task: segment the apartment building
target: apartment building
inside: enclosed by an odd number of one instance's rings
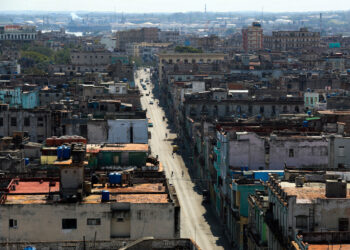
[[[251,26],[242,29],[243,47],[243,48],[246,52],[250,51],[254,51],[263,49],[263,30],[260,23],[258,22],[253,22]]]
[[[4,26],[0,26],[0,40],[22,41],[26,41],[35,40],[37,37],[37,33],[36,28],[35,26],[23,25],[2,25]]]
[[[118,50],[125,51],[126,47],[127,44],[132,43],[136,43],[147,42],[151,43],[159,41],[159,34],[160,30],[157,28],[143,28],[139,29],[134,29],[122,31],[118,31],[116,34],[116,49]]]
[[[302,28],[298,31],[273,31],[271,36],[264,36],[264,47],[275,50],[280,50],[301,49],[310,47],[313,48],[319,47],[320,43],[320,32],[311,32],[306,28]]]
[[[179,237],[180,227],[180,209],[174,188],[167,182],[158,161],[154,162],[154,166],[158,166],[157,171],[138,168],[132,170],[122,171],[118,174],[98,175],[93,179],[85,178],[84,171],[86,151],[84,144],[72,143],[70,147],[70,157],[62,159],[57,158],[53,165],[59,169],[59,178],[41,178],[11,179],[1,187],[0,211],[0,229],[2,233],[0,237],[1,242],[6,242],[8,247],[24,244],[37,243],[49,245],[62,243],[70,241],[74,244],[81,242],[93,242],[97,245],[106,243],[108,249],[121,247],[127,243],[143,237],[152,237],[162,239],[173,239]],[[103,159],[107,160],[106,153]],[[153,178],[150,182],[148,178]],[[89,180],[94,180],[92,184]]]

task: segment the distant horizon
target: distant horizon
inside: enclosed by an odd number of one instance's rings
[[[34,12],[103,12],[137,14],[151,14],[196,13],[204,13],[206,8],[208,13],[242,13],[246,12],[283,13],[302,13],[350,11],[350,0],[336,0],[332,1],[318,0],[296,0],[292,1],[284,0],[248,0],[241,2],[230,0],[194,0],[190,1],[180,0],[149,0],[145,1],[141,0],[100,0],[98,1],[92,0],[5,0],[0,0],[1,13],[8,12],[15,12],[24,13],[29,11]]]
[[[126,15],[130,14],[134,15],[153,14],[179,14],[202,13],[206,13],[203,11],[189,11],[167,12],[131,12],[115,11],[117,12],[104,10],[97,11],[89,10],[0,10],[0,13],[12,13],[25,14],[26,11],[31,13],[35,12],[40,13],[69,13],[67,14],[74,13],[99,13],[122,14]],[[293,14],[310,13],[314,14],[323,13],[333,12],[337,13],[346,12],[350,12],[350,8],[346,10],[324,10],[316,11],[318,10],[310,11],[263,11],[264,14]],[[254,13],[262,13],[262,11],[254,10],[244,10],[240,11],[207,11],[206,14],[226,14],[245,13],[249,14]]]

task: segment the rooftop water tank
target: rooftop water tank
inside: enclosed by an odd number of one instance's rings
[[[108,202],[110,197],[109,198],[110,194],[108,190],[103,190],[102,193],[102,197],[101,198],[102,202]]]
[[[68,146],[63,146],[63,150],[62,157],[65,161],[66,160],[70,158],[70,147]]]
[[[109,176],[109,183],[112,184],[120,184],[121,182],[121,174],[119,173],[110,173]]]
[[[303,121],[303,127],[308,127],[308,121]]]
[[[62,159],[63,154],[63,150],[62,146],[59,146],[57,149],[57,159],[60,160]]]
[[[23,249],[26,250],[36,250],[36,248],[32,246],[27,246]]]

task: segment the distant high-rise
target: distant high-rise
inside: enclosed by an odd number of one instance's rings
[[[243,28],[242,30],[243,42],[243,49],[246,51],[250,51],[259,50],[263,48],[263,30],[260,23],[258,22],[253,22],[252,25],[247,28]]]

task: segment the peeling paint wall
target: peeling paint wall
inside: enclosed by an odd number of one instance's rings
[[[21,242],[26,241],[30,242],[51,241],[78,241],[83,240],[83,236],[88,241],[94,240],[96,231],[96,240],[109,240],[113,237],[124,237],[134,239],[149,236],[160,239],[176,238],[175,227],[175,216],[176,216],[174,204],[170,203],[102,203],[90,204],[84,203],[60,204],[56,203],[54,204],[15,204],[17,205],[6,204],[0,206],[0,242]],[[62,229],[62,219],[77,219],[77,229]],[[87,225],[87,218],[94,218],[102,220],[100,225]],[[17,228],[9,228],[9,219],[17,219]],[[122,224],[112,220],[117,220],[122,217],[125,218]],[[120,205],[125,205],[124,209],[120,209]],[[123,210],[123,214],[119,213]],[[120,211],[115,211],[119,208]]]
[[[270,169],[283,169],[285,162],[287,166],[291,166],[299,168],[301,167],[314,166],[319,168],[323,168],[327,167],[328,163],[328,144],[327,140],[319,139],[308,139],[308,138],[296,140],[292,138],[284,140],[270,140]]]

